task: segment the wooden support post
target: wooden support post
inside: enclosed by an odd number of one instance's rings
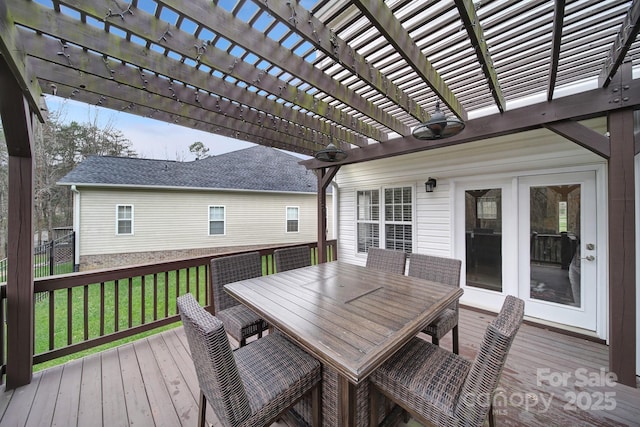
[[[33,228],[33,144],[32,121],[34,117],[27,101],[4,59],[0,55],[0,111],[9,154],[8,243],[11,248],[8,252],[7,291],[7,365],[6,388],[11,389],[30,383],[32,377],[33,357],[34,317]]]
[[[611,156],[609,160],[608,175],[609,203],[608,209],[609,217],[609,369],[617,375],[618,382],[636,388],[635,368],[636,364],[636,270],[635,241],[637,237],[635,226],[634,132],[633,111],[629,110],[618,110],[609,114],[608,125],[611,141]]]
[[[326,192],[327,188],[337,173],[341,166],[334,166],[329,168],[320,168],[316,170],[318,180],[317,189],[317,214],[318,236],[318,263],[323,263],[327,261],[327,250],[326,246],[327,238],[327,224],[326,201]],[[338,203],[335,199],[333,203]]]
[[[326,228],[327,224],[326,211],[326,189],[323,185],[323,179],[326,172],[325,168],[317,169],[317,176],[318,180],[317,189],[317,238],[318,238],[317,251],[318,256],[317,263],[325,263],[327,260],[326,245],[327,237]]]

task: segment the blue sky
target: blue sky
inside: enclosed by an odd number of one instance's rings
[[[74,121],[81,123],[93,122],[97,117],[98,125],[102,127],[110,122],[113,127],[121,131],[126,138],[131,141],[133,148],[141,158],[168,160],[180,160],[185,161],[194,160],[194,156],[189,150],[189,146],[196,141],[202,142],[209,150],[209,155],[215,155],[250,147],[254,145],[248,142],[196,130],[172,124],[119,111],[112,110],[71,100],[65,100],[59,97],[47,96],[47,105],[52,112],[61,110],[62,120],[65,124]]]

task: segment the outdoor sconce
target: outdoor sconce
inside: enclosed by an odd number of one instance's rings
[[[427,181],[425,183],[425,191],[428,193],[433,192],[435,187],[436,187],[436,179],[429,177]]]
[[[465,128],[465,123],[456,117],[447,118],[442,112],[439,107],[439,100],[436,104],[435,112],[431,116],[430,120],[415,127],[412,132],[413,136],[418,139],[425,140],[432,140],[445,138],[456,135]]]

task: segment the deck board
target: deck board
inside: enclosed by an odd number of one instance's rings
[[[77,385],[81,383],[83,359],[79,359],[68,362],[63,366],[62,377],[60,382],[60,386],[55,400],[56,406],[52,422],[52,426],[61,427],[78,425],[78,411],[80,399],[80,387]]]
[[[87,425],[92,425],[97,427],[102,425],[102,415],[103,399],[101,379],[101,354],[94,354],[83,358],[83,365],[82,374],[80,382],[80,401],[78,409],[78,426]]]
[[[37,425],[76,426],[92,425],[191,426],[196,425],[199,388],[183,329],[177,328],[144,339],[80,359],[34,374],[32,383],[13,391],[0,390],[0,425],[15,426]],[[622,385],[584,385],[575,377],[580,367],[588,374],[595,374],[608,367],[608,346],[526,324],[521,327],[512,346],[500,384],[496,407],[497,426],[640,426],[640,390]],[[460,350],[463,357],[474,358],[487,325],[493,319],[492,315],[462,308],[460,320]],[[587,395],[593,401],[610,392],[610,401],[616,405],[613,410],[585,410],[568,406],[572,394],[583,399],[582,406],[586,406]],[[567,384],[553,385],[543,378],[538,382],[539,369],[546,369],[549,374],[568,375]],[[207,419],[215,427],[221,426],[209,407]],[[440,341],[444,348],[451,349],[451,338],[449,334]],[[542,401],[551,401],[548,411],[542,407]],[[531,406],[527,409],[524,404],[527,398]],[[413,420],[408,426],[417,425]]]
[[[124,392],[124,396],[128,415],[129,424],[137,426],[154,426],[151,407],[146,395],[144,380],[143,376],[139,368],[138,361],[133,345],[124,345],[118,349],[118,354],[120,361]]]

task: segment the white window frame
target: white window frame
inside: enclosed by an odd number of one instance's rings
[[[115,235],[134,235],[134,205],[130,204],[118,204],[115,208]],[[129,221],[131,224],[131,231],[128,233],[121,233],[119,225],[120,225],[121,221]],[[125,208],[128,207],[131,209],[131,218],[120,218],[120,208]]]
[[[407,225],[411,225],[411,239],[412,253],[416,247],[416,194],[415,185],[411,184],[395,184],[381,187],[375,187],[357,189],[355,193],[355,236],[355,253],[363,255],[367,253],[359,251],[359,246],[358,226],[363,223],[370,224],[378,224],[378,247],[382,248],[386,248],[386,226],[396,224]],[[391,189],[398,189],[410,188],[411,194],[411,219],[410,223],[403,221],[387,221],[385,217],[385,206],[386,202],[385,195],[386,190]],[[370,191],[378,191],[378,220],[362,220],[358,219],[358,194],[362,192],[367,192]]]
[[[368,188],[366,189],[357,189],[355,192],[355,229],[355,240],[354,238],[355,246],[355,250],[356,254],[365,254],[367,253],[359,250],[359,224],[373,224],[378,226],[378,247],[380,246],[380,242],[382,238],[381,223],[381,213],[380,209],[381,199],[381,188]],[[364,192],[378,192],[378,220],[364,219],[359,219],[359,193]]]
[[[386,249],[387,238],[386,231],[386,225],[409,225],[411,230],[411,253],[415,250],[416,246],[416,202],[415,185],[403,185],[399,184],[397,185],[389,185],[382,188],[382,192],[380,200],[381,206],[380,218],[381,222],[381,241]],[[411,196],[411,222],[403,221],[386,220],[386,213],[385,208],[386,204],[386,190],[391,189],[399,189],[404,190],[405,188],[409,189]]]
[[[285,233],[299,233],[300,231],[300,207],[298,206],[286,206],[285,211]],[[289,231],[289,221],[293,221],[295,220],[296,222],[296,226],[297,226],[295,231]],[[290,208],[291,210],[295,209],[296,214],[296,218],[294,219],[290,219],[289,216],[289,212]]]
[[[226,205],[209,205],[207,209],[207,232],[208,236],[226,236]],[[223,230],[222,234],[211,234],[211,224],[213,221],[218,222],[222,221],[223,226]],[[211,208],[221,208],[223,213],[223,219],[211,219]]]

